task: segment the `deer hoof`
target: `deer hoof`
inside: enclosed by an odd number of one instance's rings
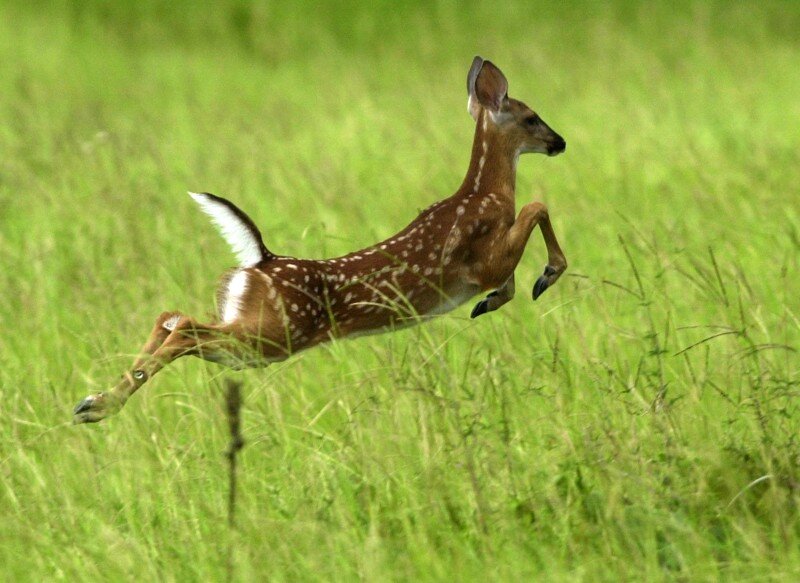
[[[470,316],[473,319],[479,316],[488,312],[489,310],[488,301],[488,297],[478,302],[473,309]]]
[[[538,278],[533,287],[532,293],[532,297],[534,301],[549,287],[549,282],[547,276],[543,275]]]
[[[533,301],[537,300],[540,295],[549,287],[552,282],[554,282],[558,275],[556,269],[549,265],[545,266],[543,275],[538,278],[533,287],[532,293]]]
[[[97,422],[112,414],[116,413],[123,405],[119,398],[108,393],[96,393],[85,398],[77,404],[73,411],[73,424],[92,423]]]

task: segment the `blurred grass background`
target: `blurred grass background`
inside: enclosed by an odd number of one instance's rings
[[[800,6],[794,2],[506,2],[271,3],[97,2],[3,2],[0,9],[0,326],[0,565],[10,580],[219,580],[225,576],[228,537],[234,537],[236,577],[241,580],[796,581],[800,573],[798,400],[800,195]],[[545,200],[570,263],[570,272],[535,305],[527,295],[546,258],[536,233],[517,272],[519,296],[495,314],[471,322],[468,306],[423,327],[388,335],[334,343],[263,371],[235,373],[192,359],[177,362],[132,399],[121,415],[91,428],[69,426],[71,406],[86,394],[106,387],[126,368],[161,310],[176,308],[202,318],[211,313],[216,278],[234,257],[184,192],[203,189],[232,198],[257,221],[271,250],[310,258],[341,254],[394,233],[426,205],[455,191],[467,167],[473,124],[467,113],[464,78],[475,53],[502,67],[513,95],[529,104],[569,142],[565,157],[525,156],[519,166],[517,201]],[[226,532],[225,426],[219,387],[227,376],[244,380],[246,392],[238,533]]]

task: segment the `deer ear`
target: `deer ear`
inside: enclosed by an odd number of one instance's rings
[[[468,101],[468,111],[473,118],[477,121],[480,111],[480,104],[476,92],[476,81],[485,61],[480,57],[475,55],[467,77]]]
[[[499,113],[508,95],[508,83],[502,72],[494,65],[489,61],[484,60],[475,80],[475,94],[481,106],[495,114]]]
[[[467,80],[467,86],[468,94],[471,96],[475,95],[476,82],[478,75],[483,67],[484,61],[480,56],[475,56],[472,63],[471,67],[468,73]]]

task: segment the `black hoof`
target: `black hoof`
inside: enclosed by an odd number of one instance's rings
[[[533,287],[532,296],[533,300],[537,300],[540,295],[549,287],[549,279],[547,275],[543,275],[538,278]]]
[[[488,312],[488,299],[483,299],[476,304],[471,313],[470,316],[473,319],[479,316]]]
[[[551,278],[556,272],[555,268],[546,264],[543,275],[538,278],[534,285],[532,293],[533,300],[536,300],[550,286]]]
[[[76,424],[97,422],[112,414],[116,413],[123,406],[124,402],[110,392],[101,392],[89,396],[85,398],[77,404],[73,411],[73,423]]]
[[[94,403],[95,397],[89,396],[77,404],[73,411],[73,415],[77,415],[81,413],[85,412],[91,409]]]

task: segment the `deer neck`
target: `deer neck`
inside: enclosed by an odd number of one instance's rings
[[[465,178],[459,191],[460,194],[488,195],[490,193],[510,198],[513,202],[515,196],[516,168],[519,155],[518,150],[511,145],[488,119],[489,114],[484,110],[478,120],[476,127],[473,143],[470,164]]]

